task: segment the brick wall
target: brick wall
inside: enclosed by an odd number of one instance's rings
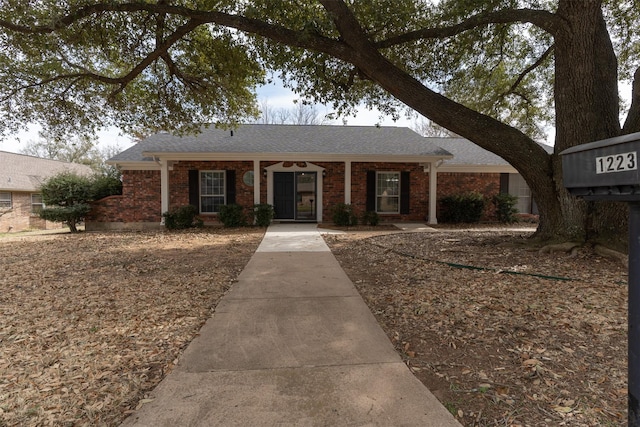
[[[123,171],[122,177],[123,185],[123,194],[118,196],[110,196],[92,203],[92,209],[86,219],[87,223],[92,222],[138,223],[143,222],[149,222],[160,223],[161,215],[160,171]]]
[[[38,215],[31,212],[32,207],[31,202],[31,192],[11,192],[12,196],[12,209],[0,211],[0,232],[13,232],[29,230],[52,229],[65,228],[64,224],[42,220]]]
[[[352,206],[357,215],[366,211],[366,179],[368,170],[398,172],[410,172],[410,184],[411,182],[409,214],[404,215],[400,214],[380,214],[381,221],[389,222],[394,221],[424,221],[428,213],[428,199],[429,179],[428,174],[424,172],[424,168],[418,164],[406,163],[368,163],[354,162],[352,165],[352,192],[351,194]]]
[[[438,173],[437,182],[438,180],[437,197],[438,200],[447,196],[469,192],[477,192],[483,195],[487,201],[485,208],[485,214],[481,221],[488,221],[495,220],[495,209],[491,202],[492,197],[500,192],[500,173],[448,173]],[[438,212],[440,211],[440,207],[438,207]]]

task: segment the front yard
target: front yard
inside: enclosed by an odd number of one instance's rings
[[[527,232],[441,230],[435,233],[407,233],[383,235],[352,233],[324,237],[410,369],[465,426],[610,426],[626,424],[626,268],[585,248],[572,257],[563,253],[541,254],[526,245]],[[145,403],[146,394],[172,369],[176,357],[191,340],[243,268],[261,240],[264,230],[238,229],[216,231],[92,233],[0,238],[0,317],[0,426],[117,425],[137,406]]]

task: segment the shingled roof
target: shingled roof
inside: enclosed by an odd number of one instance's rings
[[[447,158],[452,155],[408,128],[400,127],[334,126],[302,125],[270,125],[255,124],[240,126],[232,130],[225,130],[212,127],[203,127],[202,132],[195,135],[178,136],[166,133],[159,133],[151,136],[110,159],[108,163],[118,163],[152,161],[151,156],[156,155],[175,153],[209,154],[216,153],[245,155],[252,154],[283,154],[355,156],[426,156]]]
[[[69,171],[82,175],[88,175],[93,172],[89,166],[79,164],[40,158],[31,156],[0,151],[0,190],[5,191],[22,191],[31,192],[38,191],[42,183],[48,178],[62,172]]]
[[[489,151],[482,148],[470,141],[464,138],[438,137],[425,138],[433,144],[441,147],[452,154],[454,158],[446,160],[442,167],[445,169],[450,166],[502,167],[510,167],[509,163],[501,157]],[[553,151],[553,147],[545,144],[538,144],[547,151],[550,155]]]

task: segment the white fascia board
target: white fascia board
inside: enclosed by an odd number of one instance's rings
[[[392,155],[369,155],[365,154],[359,155],[335,154],[313,153],[192,153],[176,152],[172,153],[162,152],[144,152],[142,155],[168,161],[173,160],[178,161],[182,160],[203,161],[211,160],[220,161],[252,161],[256,160],[267,161],[299,161],[322,162],[343,162],[347,161],[356,162],[381,162],[404,163],[420,163],[451,159],[452,156],[405,155],[400,156]]]
[[[117,167],[121,170],[155,170],[160,171],[161,169],[160,165],[153,161],[110,161],[106,164],[112,165]]]
[[[519,173],[513,166],[509,165],[478,165],[468,164],[460,165],[444,164],[437,168],[438,172],[453,173]]]

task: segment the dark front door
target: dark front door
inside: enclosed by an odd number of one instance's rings
[[[295,177],[293,172],[273,172],[274,186],[274,219],[295,219]]]
[[[317,172],[274,172],[273,176],[274,184],[274,219],[286,219],[302,221],[315,221],[317,208],[316,187]]]

